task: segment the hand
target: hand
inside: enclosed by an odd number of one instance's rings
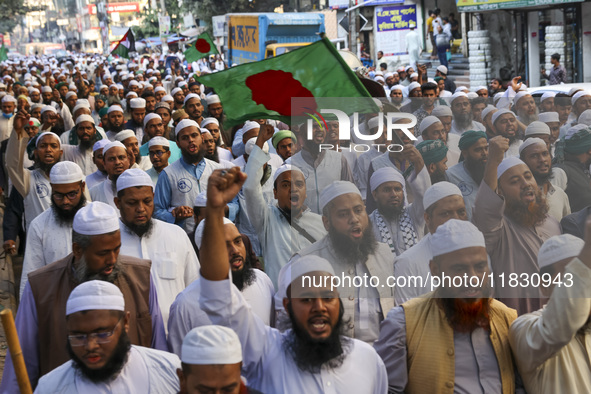
[[[260,126],[260,130],[256,141],[256,145],[260,147],[262,150],[262,146],[263,148],[265,142],[272,138],[274,134],[274,127],[268,124],[264,124]]]
[[[217,170],[213,172],[209,178],[207,192],[207,208],[216,209],[225,209],[226,205],[233,200],[240,190],[246,179],[246,174],[240,171],[240,167],[234,167],[227,170]]]
[[[15,255],[17,252],[15,241],[11,240],[8,240],[4,242],[3,246],[4,252],[8,255]]]
[[[181,206],[176,208],[171,212],[173,216],[178,221],[180,221],[189,218],[193,216],[193,210],[191,207],[185,206]]]
[[[521,78],[519,75],[511,80],[511,84],[510,85],[512,88],[514,92],[518,92],[521,87],[522,87],[522,83],[520,82]]]
[[[496,160],[499,164],[503,160],[505,152],[509,149],[509,139],[502,136],[497,136],[489,139],[489,153],[488,160]]]
[[[424,161],[420,153],[413,144],[405,144],[403,149],[401,153],[403,159],[410,161],[413,165],[416,173],[418,174],[423,169],[424,165]]]
[[[20,140],[25,134],[24,128],[26,124],[27,125],[28,125],[30,114],[23,110],[16,113],[14,121],[13,126]]]

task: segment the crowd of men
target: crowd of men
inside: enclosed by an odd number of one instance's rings
[[[395,72],[356,70],[357,75],[384,87],[375,103],[382,112],[411,112],[418,122],[389,134],[381,113],[361,114],[361,131],[375,140],[339,140],[338,121],[313,123],[310,134],[304,125],[255,118],[231,127],[231,112],[216,93],[195,79],[206,70],[188,74],[181,67],[170,71],[150,58],[105,61],[101,56],[76,55],[67,60],[31,57],[1,63],[0,180],[5,206],[3,214],[4,251],[9,255],[24,254],[16,322],[28,377],[36,393],[192,393],[215,392],[240,393],[591,393],[591,93],[581,89],[534,98],[516,77],[503,92],[498,86],[454,87],[444,66],[437,67],[435,80],[426,79],[426,68],[402,67]],[[9,354],[0,385],[0,393],[18,393],[16,373]],[[434,287],[432,278],[480,277],[479,285],[441,281]],[[353,285],[366,276],[379,284]],[[403,150],[379,149],[397,143]],[[412,120],[392,117],[401,126]]]

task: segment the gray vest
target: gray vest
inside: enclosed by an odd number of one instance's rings
[[[25,196],[24,200],[25,216],[26,228],[27,232],[31,221],[51,206],[51,194],[52,188],[49,179],[48,180],[38,168],[30,172],[30,182],[29,193]]]

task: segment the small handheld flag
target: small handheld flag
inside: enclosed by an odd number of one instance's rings
[[[135,46],[135,39],[132,31],[129,29],[110,54],[113,55],[118,55],[125,58],[129,58],[129,53],[136,51]]]
[[[196,61],[204,57],[211,55],[220,54],[208,33],[205,32],[198,36],[196,41],[184,52],[185,57],[188,62]]]

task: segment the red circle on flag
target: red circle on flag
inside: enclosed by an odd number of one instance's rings
[[[278,70],[268,70],[248,77],[245,82],[247,86],[252,92],[252,98],[257,104],[261,104],[270,110],[275,111],[284,116],[301,116],[308,112],[314,112],[317,106],[312,92],[302,85],[300,81],[296,80],[291,73]],[[299,100],[294,108],[292,105],[292,98],[308,98],[311,100]]]
[[[207,40],[201,38],[197,40],[195,44],[195,48],[200,52],[202,53],[206,53],[210,52],[211,48],[210,44],[207,41]]]

